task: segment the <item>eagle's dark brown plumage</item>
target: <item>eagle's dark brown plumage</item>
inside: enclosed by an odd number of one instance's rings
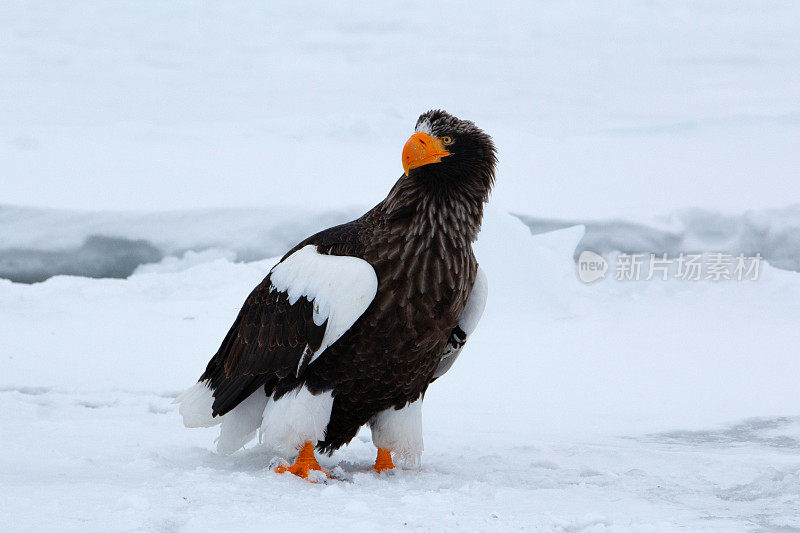
[[[329,453],[350,441],[362,426],[384,410],[399,409],[420,398],[430,383],[453,363],[443,357],[462,345],[466,334],[459,324],[476,280],[478,265],[471,246],[479,231],[485,202],[493,185],[496,156],[491,138],[469,121],[460,120],[438,109],[419,116],[416,132],[404,151],[406,171],[385,199],[359,219],[323,231],[299,243],[283,257],[282,262],[311,245],[318,254],[362,259],[373,268],[378,283],[372,300],[351,326],[319,355],[328,322],[314,322],[315,301],[306,292],[292,303],[289,292],[276,289],[274,270],[248,297],[236,320],[200,379],[213,393],[212,416],[221,418],[262,388],[273,402],[303,386],[313,395],[331,394],[333,401],[323,440],[316,442],[316,448]]]

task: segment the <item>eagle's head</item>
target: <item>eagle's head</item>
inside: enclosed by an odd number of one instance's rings
[[[473,122],[459,119],[442,110],[431,110],[418,117],[414,133],[405,144],[402,155],[403,167],[408,177],[419,180],[429,186],[446,189],[457,188],[475,194],[485,201],[493,184],[497,159],[495,147],[490,136],[477,127]]]

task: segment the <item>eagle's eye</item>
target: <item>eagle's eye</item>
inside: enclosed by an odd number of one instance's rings
[[[452,137],[448,136],[443,136],[445,137],[441,137],[440,139],[444,145],[452,145],[454,141],[453,141]]]

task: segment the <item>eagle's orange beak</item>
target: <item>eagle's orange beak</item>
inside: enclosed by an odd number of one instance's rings
[[[442,141],[425,133],[418,132],[412,135],[406,143],[402,153],[403,166],[406,176],[410,170],[428,164],[440,162],[442,157],[452,155],[444,147]]]

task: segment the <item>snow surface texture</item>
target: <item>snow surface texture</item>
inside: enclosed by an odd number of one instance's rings
[[[7,530],[48,530],[253,531],[286,527],[317,531],[322,521],[329,530],[478,530],[537,529],[564,531],[729,531],[800,528],[800,412],[797,401],[800,274],[764,266],[761,279],[749,282],[618,282],[610,278],[587,286],[577,280],[572,255],[584,232],[580,226],[535,236],[518,220],[491,207],[475,250],[492,288],[483,318],[453,369],[431,386],[423,402],[425,450],[420,468],[379,476],[369,470],[376,453],[367,428],[347,447],[320,461],[325,468],[339,468],[353,480],[316,486],[266,468],[275,452],[256,445],[226,457],[213,452],[217,428],[185,430],[172,400],[199,373],[220,342],[247,294],[267,273],[275,260],[237,264],[223,258],[178,272],[145,272],[120,281],[60,276],[29,286],[0,280],[0,390],[5,418],[0,440],[0,527]]]

